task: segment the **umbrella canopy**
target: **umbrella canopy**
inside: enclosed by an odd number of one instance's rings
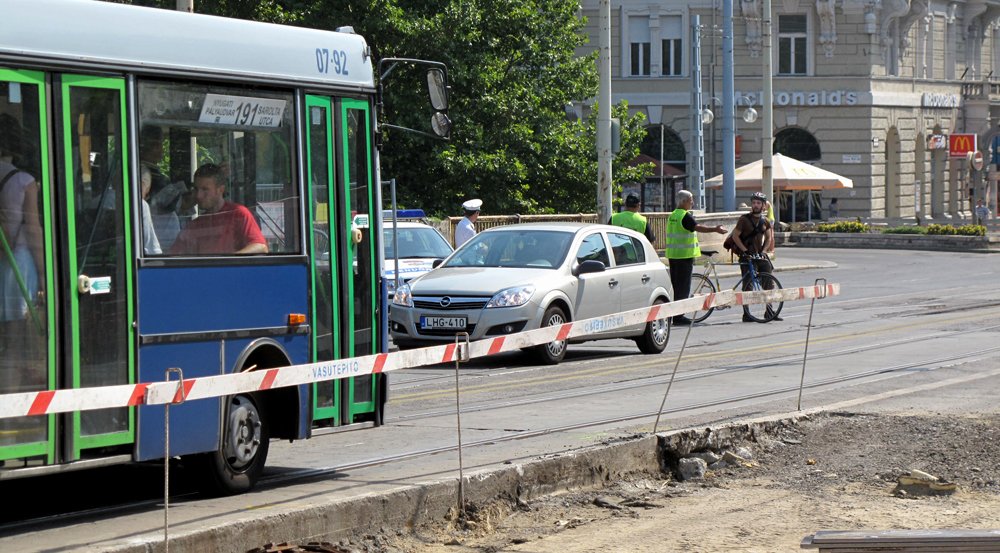
[[[832,188],[853,188],[852,180],[834,173],[780,154],[774,154],[772,160],[773,185],[775,189],[790,190],[816,190]],[[762,159],[735,169],[736,188],[746,190],[760,190],[762,185]],[[706,187],[713,188],[720,188],[723,184],[723,175],[718,175],[706,181]]]

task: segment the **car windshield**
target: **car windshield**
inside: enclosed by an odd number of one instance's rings
[[[556,231],[530,230],[503,230],[478,234],[461,247],[458,251],[444,266],[449,267],[485,267],[536,268],[555,268],[561,265],[573,237],[572,233]]]
[[[444,258],[451,254],[452,250],[449,244],[435,229],[428,227],[400,227],[397,231],[397,240],[400,259],[425,258]],[[384,231],[384,243],[385,259],[394,259],[394,255],[392,231],[392,227],[388,226]]]

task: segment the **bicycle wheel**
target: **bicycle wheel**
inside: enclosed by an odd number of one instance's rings
[[[783,306],[783,302],[773,302],[769,303],[753,304],[743,306],[744,314],[756,322],[763,323],[769,322],[778,316]],[[769,273],[756,273],[756,279],[752,280],[748,276],[742,281],[743,285],[743,291],[757,291],[777,289],[781,288],[780,282],[773,276]]]
[[[704,275],[697,273],[693,273],[691,278],[690,293],[690,297],[712,293],[717,291],[711,280]],[[695,322],[702,322],[711,315],[715,308],[713,307],[706,310],[701,310],[694,312],[683,313],[683,316]]]

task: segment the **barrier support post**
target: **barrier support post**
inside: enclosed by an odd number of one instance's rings
[[[165,372],[165,381],[171,382],[171,374],[176,374],[178,378],[177,392],[175,394],[175,401],[164,404],[165,415],[164,456],[164,552],[169,553],[169,489],[170,455],[170,409],[171,403],[182,404],[185,399],[184,379],[182,369],[178,368],[168,368]]]
[[[821,290],[818,294],[812,298],[810,306],[805,343],[800,383],[798,394],[797,410],[801,411],[801,404],[806,368],[810,335],[812,318],[815,304],[817,297],[821,299],[825,298],[827,293],[827,282],[825,278],[819,278],[815,280],[814,285]]]
[[[699,311],[697,309],[691,317],[690,322],[685,333],[685,337],[678,355],[659,409],[654,423],[653,432],[655,434],[657,430],[665,405],[668,396],[678,370],[680,362],[684,353],[692,328],[697,324],[693,319],[696,319]],[[668,337],[669,335],[669,330],[672,326],[672,318],[668,318]]]
[[[460,377],[460,363],[466,361],[470,360],[470,347],[469,334],[465,332],[456,333],[455,340],[456,345],[455,366],[455,385],[456,407],[457,439],[457,444],[459,467],[458,496],[458,513],[465,513],[464,474],[464,470],[462,446],[461,421],[460,392],[459,375]],[[464,338],[464,344],[459,341]]]

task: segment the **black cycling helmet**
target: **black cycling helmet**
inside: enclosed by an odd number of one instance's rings
[[[766,203],[767,201],[767,196],[762,192],[754,192],[751,196],[751,201],[755,200],[759,200]]]

